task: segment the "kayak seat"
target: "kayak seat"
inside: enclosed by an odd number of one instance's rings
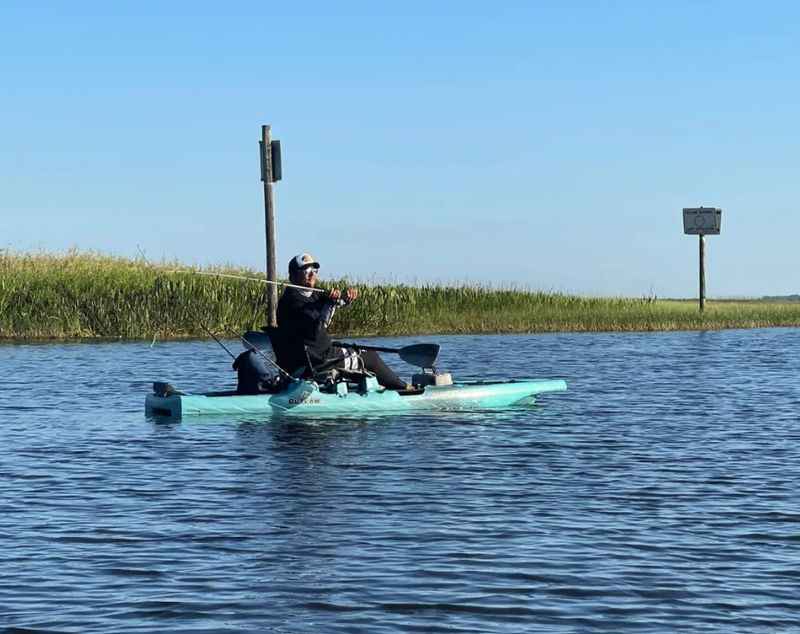
[[[284,371],[293,376],[297,376],[302,368],[303,374],[308,368],[308,361],[304,345],[291,341],[281,332],[279,328],[271,326],[266,326],[261,329],[268,335],[275,357],[275,361]]]
[[[323,373],[336,365],[337,361],[332,360],[319,365],[312,365],[305,345],[286,336],[279,328],[266,326],[261,329],[268,335],[275,357],[276,362],[281,368],[292,376],[310,378],[319,373]]]
[[[341,360],[336,358],[331,359],[316,365],[312,364],[304,344],[288,339],[279,327],[265,326],[261,329],[268,335],[275,357],[276,363],[285,371],[295,377],[310,378],[321,384],[333,385],[339,381],[360,382],[366,374],[363,370],[359,371],[344,370],[338,367]]]

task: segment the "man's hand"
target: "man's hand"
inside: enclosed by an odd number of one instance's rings
[[[358,290],[355,288],[348,288],[345,293],[344,299],[345,303],[349,304],[357,299],[358,295]]]
[[[334,288],[329,291],[328,295],[329,299],[333,301],[337,301],[341,299],[346,304],[353,302],[358,296],[358,290],[355,288],[348,288],[343,295],[339,288]]]

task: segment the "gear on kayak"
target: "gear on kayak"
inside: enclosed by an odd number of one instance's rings
[[[238,355],[231,366],[237,371],[237,394],[269,394],[279,392],[284,386],[285,381],[281,375],[271,373],[262,357],[254,349],[249,349]]]

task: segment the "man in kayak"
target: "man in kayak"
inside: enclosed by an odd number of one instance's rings
[[[327,330],[337,309],[348,305],[357,300],[359,292],[354,288],[347,288],[343,294],[339,289],[332,289],[326,292],[315,290],[320,266],[317,260],[307,252],[292,258],[289,263],[289,275],[291,284],[305,288],[285,287],[278,304],[277,311],[278,329],[283,340],[295,345],[303,344],[313,365],[318,366],[336,360],[335,368],[347,371],[358,371],[365,368],[376,376],[379,383],[388,389],[404,390],[412,387],[397,376],[374,351],[357,351],[334,346]]]

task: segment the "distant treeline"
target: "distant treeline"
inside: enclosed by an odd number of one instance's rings
[[[766,296],[762,298],[764,301],[777,302],[800,302],[800,295],[796,294],[790,294],[792,295],[778,296]]]
[[[204,337],[203,325],[223,337],[265,324],[265,285],[260,282],[197,274],[199,270],[176,263],[151,264],[145,261],[74,252],[58,255],[0,253],[0,339],[65,339],[110,338],[133,339]],[[520,289],[499,289],[476,285],[449,286],[433,285],[358,285],[361,292],[358,302],[336,314],[332,330],[340,336],[399,335],[443,333],[503,333],[573,331],[636,331],[737,328],[800,325],[800,301],[707,301],[705,314],[699,314],[696,301],[660,300],[653,298],[592,298]],[[264,278],[262,274],[249,270],[226,267],[201,269],[205,271]],[[327,286],[353,284],[346,280],[324,281]]]

